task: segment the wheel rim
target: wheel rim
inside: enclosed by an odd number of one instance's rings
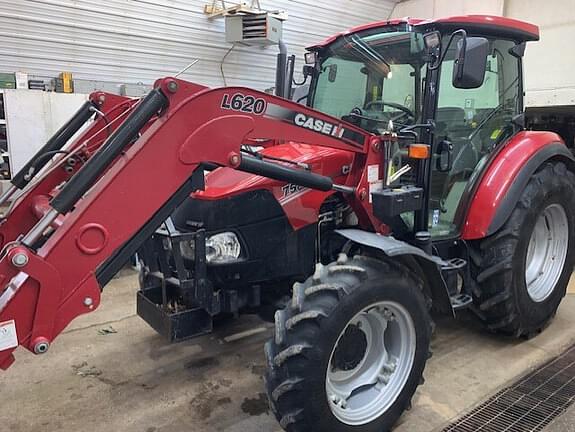
[[[408,379],[413,366],[416,348],[416,334],[413,320],[405,308],[396,302],[384,301],[369,306],[352,318],[341,333],[331,354],[326,377],[326,388],[328,403],[333,414],[342,422],[349,425],[361,425],[369,423],[383,415],[397,399]],[[349,355],[355,350],[355,358]]]
[[[569,232],[568,220],[563,207],[558,204],[552,204],[545,209],[538,219],[532,232],[527,251],[525,280],[529,296],[536,302],[541,302],[547,299],[553,291],[562,273],[567,253]]]

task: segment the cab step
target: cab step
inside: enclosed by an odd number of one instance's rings
[[[450,299],[453,310],[457,311],[471,306],[473,302],[472,296],[464,292],[467,284],[467,261],[461,258],[452,258],[452,259],[445,261],[441,268],[443,276],[450,294]]]
[[[465,309],[471,306],[473,302],[473,301],[472,297],[468,294],[457,294],[459,295],[451,296],[450,298],[452,306],[455,311]]]

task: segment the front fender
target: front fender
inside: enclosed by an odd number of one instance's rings
[[[429,294],[436,309],[445,313],[455,316],[454,310],[452,306],[447,285],[441,271],[441,267],[448,264],[439,257],[429,255],[421,249],[402,241],[398,240],[391,236],[386,236],[374,233],[356,229],[341,229],[336,232],[355,243],[379,250],[392,259],[405,258],[411,258],[416,262],[412,269],[417,272],[420,277],[425,280]]]
[[[467,240],[480,239],[493,234],[499,230],[510,216],[529,180],[535,171],[545,162],[552,159],[564,160],[570,164],[575,163],[575,159],[558,134],[550,132],[524,131],[515,135],[499,152],[489,166],[479,183],[463,224],[462,239]]]

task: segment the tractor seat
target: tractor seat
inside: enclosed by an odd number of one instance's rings
[[[464,109],[459,107],[442,107],[437,109],[436,120],[436,133],[439,135],[445,135],[453,138],[457,137],[466,136],[468,133],[469,127],[466,121]]]

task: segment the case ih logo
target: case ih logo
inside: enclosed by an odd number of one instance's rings
[[[223,95],[220,105],[222,109],[236,111],[258,115],[263,115],[268,118],[285,122],[328,136],[345,141],[360,148],[364,146],[365,135],[359,132],[345,128],[339,125],[283,107],[279,105],[267,102],[264,98],[238,92],[234,94],[227,93]]]
[[[365,135],[359,132],[348,129],[336,124],[305,114],[301,112],[289,109],[273,103],[268,103],[265,113],[265,117],[276,120],[280,120],[315,132],[341,140],[360,148],[364,146]]]
[[[299,126],[313,130],[320,133],[338,138],[342,138],[345,132],[345,129],[336,125],[326,122],[320,119],[313,118],[302,113],[297,113],[294,118],[294,123]]]

